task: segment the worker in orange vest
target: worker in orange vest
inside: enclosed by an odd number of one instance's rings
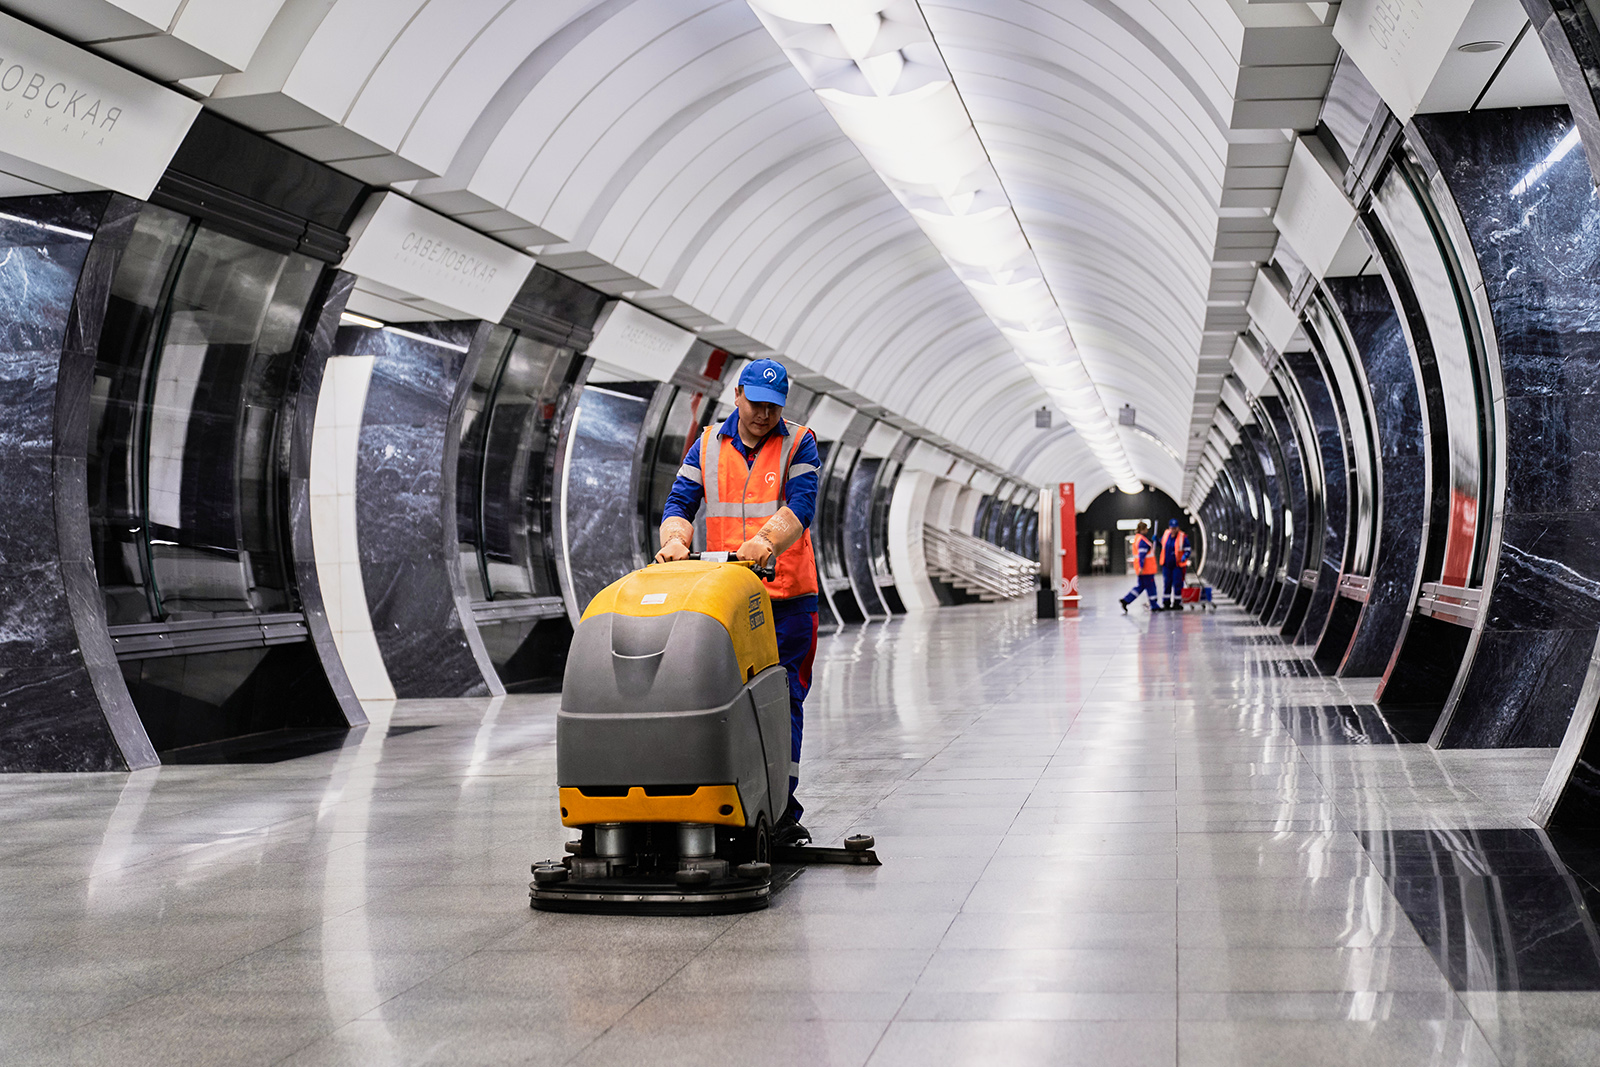
[[[1158,559],[1163,579],[1163,608],[1181,610],[1185,571],[1189,563],[1190,551],[1186,534],[1180,529],[1178,519],[1174,518],[1169,521],[1169,528],[1163,533],[1158,552]]]
[[[775,558],[776,577],[765,583],[772,603],[779,658],[788,675],[791,711],[791,771],[788,807],[772,830],[774,845],[797,846],[809,843],[810,833],[799,821],[804,809],[795,797],[803,731],[803,703],[809,691],[817,645],[819,586],[809,526],[816,510],[821,457],[813,431],[781,417],[790,382],[785,367],[771,359],[759,359],[744,366],[735,389],[735,412],[719,427],[708,427],[688,450],[665,505],[656,563],[688,557],[694,537],[693,520],[703,501],[706,507],[707,550],[736,552],[736,558],[764,566]]]
[[[1137,599],[1141,592],[1148,593],[1150,608],[1153,612],[1161,610],[1154,576],[1157,570],[1156,547],[1150,536],[1150,524],[1141,521],[1137,527],[1134,542],[1136,562],[1137,584],[1120,602],[1125,614],[1130,603]]]

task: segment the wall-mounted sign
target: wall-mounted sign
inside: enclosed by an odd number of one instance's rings
[[[1431,85],[1473,5],[1469,0],[1344,0],[1331,33],[1402,123],[1411,119]]]
[[[1247,310],[1269,344],[1279,352],[1286,351],[1299,327],[1299,317],[1289,303],[1287,298],[1265,271],[1258,270],[1257,278],[1247,303]]]
[[[200,111],[200,104],[128,71],[89,52],[9,16],[0,13],[0,170],[6,155],[101,188],[147,199]]]
[[[1296,142],[1274,219],[1275,224],[1311,272],[1320,279],[1330,277],[1342,251],[1351,243],[1353,232],[1356,250],[1365,252],[1365,242],[1354,229],[1357,212],[1333,176],[1337,169],[1325,147],[1314,138],[1300,137]],[[1358,271],[1367,258],[1362,255],[1353,265]]]
[[[871,457],[888,458],[903,437],[902,431],[887,422],[879,421],[872,426],[862,447],[862,454]]]
[[[1270,383],[1269,372],[1262,359],[1262,354],[1248,334],[1242,334],[1236,341],[1229,361],[1233,371],[1250,395],[1261,396]]]
[[[696,340],[695,334],[623,301],[614,301],[604,309],[588,353],[593,358],[640,380],[668,381],[673,377]]]
[[[463,313],[468,317],[498,322],[522,287],[534,265],[533,259],[391,191],[370,197],[350,231],[351,246],[341,266],[347,271]]]

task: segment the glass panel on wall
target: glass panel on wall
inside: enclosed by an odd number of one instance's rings
[[[1340,320],[1327,303],[1327,297],[1320,291],[1305,309],[1319,336],[1328,345],[1322,351],[1325,365],[1331,370],[1336,387],[1335,398],[1345,418],[1346,445],[1351,451],[1346,460],[1353,478],[1354,496],[1350,503],[1351,541],[1347,548],[1346,572],[1358,575],[1370,575],[1375,542],[1378,505],[1377,494],[1377,461],[1371,408],[1363,373],[1359,370],[1353,345],[1338,324]]]
[[[280,406],[292,370],[301,326],[325,265],[307,257],[268,250],[223,234],[183,215],[147,205],[115,276],[93,382],[89,452],[89,494],[94,555],[111,625],[293,610],[297,608],[284,552],[278,455]]]
[[[870,529],[870,549],[873,571],[879,578],[888,578],[892,574],[889,561],[888,538],[889,515],[895,486],[903,464],[891,459],[884,461],[873,489],[872,514]]]
[[[850,476],[859,452],[859,448],[834,442],[823,467],[825,477],[819,494],[818,509],[814,525],[820,528],[820,536],[814,531],[813,542],[820,551],[818,560],[821,576],[826,580],[847,580],[845,565],[845,508]]]
[[[665,506],[675,480],[689,449],[713,420],[713,398],[702,392],[683,388],[662,386],[673,391],[658,427],[652,428],[651,440],[646,443],[643,497],[640,502],[644,512],[647,537],[654,541],[663,518]]]
[[[1488,522],[1482,522],[1484,502],[1492,499],[1491,477],[1494,428],[1484,346],[1461,265],[1425,180],[1416,162],[1403,158],[1392,168],[1375,193],[1373,206],[1405,264],[1409,281],[1426,321],[1447,416],[1449,447],[1449,514],[1441,572],[1424,578],[1458,586],[1481,584],[1488,539]]]
[[[559,402],[578,361],[575,351],[497,328],[481,360],[462,424],[457,501],[463,572],[474,600],[492,601],[561,596],[549,536],[553,525],[554,436]]]

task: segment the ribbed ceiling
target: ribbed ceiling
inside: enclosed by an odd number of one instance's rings
[[[243,72],[183,83],[220,112],[374,184],[389,184],[465,224],[532,251],[545,263],[742,350],[774,351],[1030,481],[1076,480],[1085,500],[1111,483],[1074,434],[1035,429],[1034,411],[1048,402],[1003,338],[815,97],[743,0],[287,0]],[[1197,364],[1216,302],[1216,273],[1240,64],[1261,9],[1305,7],[1192,0],[924,0],[923,11],[1110,411],[1133,404],[1141,430],[1118,431],[1140,477],[1178,495],[1195,414]],[[1257,228],[1270,209],[1251,208]]]

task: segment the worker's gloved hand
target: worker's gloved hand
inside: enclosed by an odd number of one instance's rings
[[[746,540],[736,552],[736,559],[754,562],[759,567],[768,567],[774,555],[773,546],[764,538],[759,536]]]
[[[654,562],[661,563],[686,559],[690,553],[690,549],[682,541],[672,540],[663,544],[660,550],[654,557]]]

